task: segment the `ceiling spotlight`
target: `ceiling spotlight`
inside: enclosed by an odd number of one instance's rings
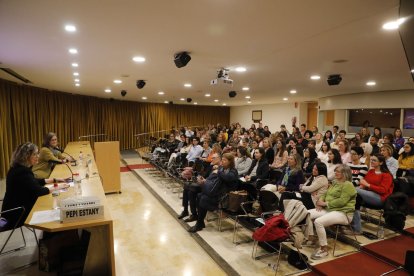
[[[126,90],[121,90],[121,96],[124,97],[126,96],[127,92]]]
[[[194,102],[194,105],[198,105],[198,103],[196,102]]]
[[[72,67],[78,67],[78,63],[72,63],[72,65],[71,63]]]
[[[206,96],[204,97],[210,97],[212,95],[208,93],[204,95]]]
[[[78,50],[74,48],[71,48],[67,51],[69,51],[69,53],[73,54],[77,54],[78,52]]]
[[[285,97],[284,99],[283,97],[283,101],[287,101],[289,99]]]
[[[76,32],[76,27],[73,25],[65,25],[65,30],[68,32]]]
[[[374,81],[369,81],[365,84],[368,86],[375,86],[376,84],[376,82]]]
[[[136,85],[138,89],[142,89],[146,84],[147,83],[143,80],[137,80]]]
[[[164,95],[164,92],[163,91],[159,91],[158,94],[160,95]]]
[[[183,87],[191,87],[193,86],[189,83],[187,83],[183,85],[185,86]]]
[[[245,72],[247,69],[244,67],[236,67],[235,70],[237,72]]]
[[[251,104],[251,101],[249,100],[246,102],[249,104]]]
[[[185,101],[185,98],[180,98],[180,101]]]
[[[73,75],[74,76],[79,76],[79,73],[78,72],[74,72]]]
[[[147,60],[143,57],[139,56],[136,56],[131,59],[135,62],[142,63],[146,61]]]
[[[245,96],[246,99],[250,99],[252,97],[248,96]]]
[[[292,94],[296,94],[298,92],[295,90],[290,90],[291,95]]]
[[[249,87],[243,87],[242,90],[245,91],[249,91]]]
[[[387,23],[383,24],[382,28],[386,30],[393,30],[398,29],[401,24],[405,22],[405,18],[401,18],[395,21],[385,22]]]
[[[111,93],[111,89],[105,89],[104,92],[109,93]]]
[[[192,98],[188,98],[185,100],[189,103],[192,102]]]
[[[219,100],[217,99],[215,99],[214,102],[219,102]]]
[[[75,82],[80,82],[80,80],[78,79],[74,79]]]
[[[147,97],[143,96],[142,98],[143,100],[147,100]]]
[[[413,70],[412,68],[411,73],[414,73],[414,69]]]
[[[117,79],[113,81],[115,84],[121,84],[122,82],[122,80]]]
[[[174,55],[174,62],[177,68],[180,68],[186,66],[191,59],[191,56],[186,52],[180,52]]]
[[[321,77],[318,75],[312,75],[310,78],[310,79],[315,80],[319,80]]]
[[[329,75],[327,81],[328,85],[332,86],[335,85],[339,85],[342,80],[342,78],[340,74],[332,74],[334,75]]]
[[[229,93],[229,97],[232,98],[236,97],[237,94],[236,91],[230,91]]]
[[[79,87],[81,85],[78,83],[76,83],[75,86]]]
[[[165,105],[166,104],[170,103],[168,101],[164,101]]]
[[[221,104],[224,106],[226,106],[226,103]]]

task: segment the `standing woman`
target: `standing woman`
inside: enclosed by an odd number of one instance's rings
[[[320,249],[315,252],[311,257],[311,258],[316,260],[324,258],[328,256],[328,246],[325,227],[326,227],[336,224],[342,224],[347,225],[353,214],[351,213],[355,210],[356,196],[356,191],[354,186],[351,181],[352,177],[352,173],[348,165],[340,164],[335,170],[335,179],[325,194],[320,197],[316,204],[316,208],[309,210],[310,216],[313,221],[314,218],[314,224],[319,241]],[[311,233],[314,227],[310,227]]]
[[[48,178],[53,168],[56,163],[64,163],[68,160],[64,158],[62,154],[57,148],[58,144],[58,140],[56,134],[52,132],[50,132],[45,135],[43,142],[41,150],[40,148],[39,162],[33,166],[32,170],[36,178]]]
[[[32,166],[38,163],[39,157],[38,147],[35,144],[28,142],[18,146],[12,155],[11,166],[7,174],[6,183],[6,191],[2,207],[2,211],[3,211],[23,206],[25,211],[21,220],[21,225],[17,225],[17,228],[23,224],[39,196],[46,195],[51,191],[43,185],[56,182],[63,182],[65,179],[36,179],[31,169]],[[3,213],[4,218],[7,218],[7,226],[13,226],[18,222],[18,216],[13,212]],[[67,184],[61,184],[59,188],[67,187]]]

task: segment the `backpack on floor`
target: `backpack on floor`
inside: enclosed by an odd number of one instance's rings
[[[405,193],[398,192],[389,196],[386,200],[384,206],[384,216],[386,224],[390,227],[402,231],[405,225],[406,217],[409,211],[409,202],[408,197]]]

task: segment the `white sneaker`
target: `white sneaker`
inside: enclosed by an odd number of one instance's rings
[[[313,254],[312,253],[311,259],[318,260],[324,258],[328,256],[328,251],[324,251],[320,249],[318,251]]]

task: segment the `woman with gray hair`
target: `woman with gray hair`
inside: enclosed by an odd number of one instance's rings
[[[357,192],[352,182],[352,173],[350,167],[344,164],[339,164],[335,170],[335,179],[324,195],[322,195],[316,203],[316,208],[309,210],[310,215],[314,223],[319,241],[320,248],[310,257],[313,259],[321,259],[328,256],[328,247],[325,228],[332,225],[339,224],[347,225],[351,220],[355,209],[356,197]],[[313,231],[313,227],[311,227],[311,232]]]
[[[49,193],[51,188],[44,187],[44,185],[59,182],[64,182],[64,179],[36,179],[31,169],[32,166],[38,163],[39,157],[38,147],[35,144],[28,142],[18,146],[13,153],[11,161],[11,166],[7,174],[6,183],[6,191],[2,207],[2,211],[24,206],[25,210],[21,222],[23,224],[39,196],[45,195]],[[4,218],[6,218],[8,226],[14,226],[18,220],[18,215],[14,212],[9,212],[4,214]],[[68,187],[68,184],[61,184],[59,188],[63,188]],[[17,225],[18,228],[21,225]]]

